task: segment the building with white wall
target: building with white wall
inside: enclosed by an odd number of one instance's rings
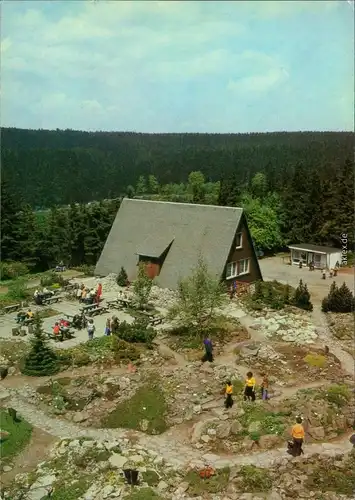
[[[298,265],[301,261],[304,266],[308,266],[313,261],[315,268],[324,269],[330,269],[335,268],[336,264],[341,265],[342,259],[342,250],[337,248],[307,244],[297,244],[288,246],[291,252],[291,264]]]

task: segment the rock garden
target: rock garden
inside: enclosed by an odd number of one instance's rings
[[[39,316],[30,343],[18,340],[4,342],[1,361],[4,375],[0,395],[2,410],[1,465],[5,483],[4,497],[12,500],[53,498],[57,500],[99,500],[109,498],[133,500],[175,500],[195,498],[212,500],[309,498],[307,491],[312,492],[311,498],[350,498],[355,476],[348,473],[351,460],[348,443],[355,413],[353,375],[342,368],[342,360],[319,343],[317,328],[312,321],[307,288],[302,284],[299,294],[274,283],[261,291],[257,286],[253,297],[229,300],[200,263],[195,273],[201,278],[184,282],[179,293],[157,289],[145,281],[131,286],[131,293],[163,316],[163,324],[153,328],[144,321],[138,309],[116,335],[98,338],[67,349],[50,348],[42,334]],[[42,422],[45,430],[57,438],[58,442],[48,455],[48,450],[30,473],[23,474],[17,469],[16,456],[22,453],[31,438],[31,428]],[[305,455],[292,460],[286,453],[286,444],[297,415],[302,415],[306,436]],[[251,370],[256,378],[256,402],[244,402],[243,395],[245,376]],[[207,337],[212,338],[214,361],[202,363],[203,341]],[[228,411],[224,406],[224,393],[227,380],[232,380],[234,405]],[[111,275],[102,280],[104,293],[121,290],[115,276]],[[126,483],[124,469],[139,470],[139,485],[133,488]],[[263,373],[268,374],[270,399],[262,402],[259,393]],[[14,407],[20,415],[18,423],[9,418],[8,407]],[[11,482],[6,482],[6,473],[19,472]],[[202,471],[211,466],[211,477],[201,477]],[[326,471],[331,465],[334,475],[327,477]],[[307,449],[320,455],[307,455]]]

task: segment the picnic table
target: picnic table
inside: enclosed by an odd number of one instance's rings
[[[108,307],[102,306],[98,306],[98,307],[88,310],[85,314],[90,317],[98,315],[104,313],[108,312]]]
[[[58,335],[57,333],[57,335],[52,332],[47,332],[49,331],[44,332],[49,338],[49,339],[53,340],[57,342],[61,341],[68,340],[74,337],[74,336],[70,329],[62,329]]]
[[[69,284],[65,286],[64,289],[66,291],[71,291],[77,288],[76,284]]]
[[[80,310],[81,312],[85,314],[88,312],[98,308],[100,304],[94,303],[83,306]]]
[[[163,323],[163,318],[159,316],[154,316],[149,319],[150,326],[156,326]]]
[[[118,304],[126,308],[133,303],[132,302],[130,299],[122,298],[121,297],[117,299],[117,304]]]
[[[58,295],[52,295],[52,296],[42,299],[42,305],[49,305],[53,303],[57,303],[62,300],[62,299],[63,298]]]
[[[14,312],[21,308],[21,304],[12,304],[14,305],[7,306],[3,308],[4,315],[5,314],[6,314]]]

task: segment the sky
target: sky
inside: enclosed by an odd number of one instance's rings
[[[197,132],[232,133],[311,130],[354,130],[354,11],[351,2],[343,1],[198,1],[105,1],[97,0],[29,1],[3,0],[1,10],[1,127],[151,132]]]

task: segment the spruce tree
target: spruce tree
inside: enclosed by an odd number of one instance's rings
[[[54,351],[48,346],[42,327],[42,320],[38,313],[34,318],[34,331],[31,340],[31,347],[30,351],[25,358],[23,366],[21,370],[23,374],[30,376],[47,376],[55,374],[59,371],[59,364],[58,359]]]
[[[1,181],[1,261],[10,260],[15,260],[18,256],[18,251],[17,238],[19,227],[19,204],[16,196],[9,186],[8,182],[3,178]]]
[[[126,271],[123,266],[121,268],[116,280],[118,285],[123,287],[127,286],[128,282],[128,276]]]
[[[294,294],[293,301],[293,305],[301,309],[303,309],[308,311],[312,311],[313,310],[313,306],[311,302],[310,301],[310,294],[308,290],[308,288],[306,284],[304,284],[302,280],[300,280],[299,285],[296,289]]]

